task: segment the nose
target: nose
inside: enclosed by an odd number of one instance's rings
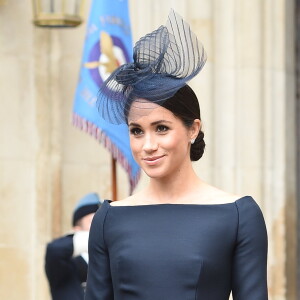
[[[156,151],[158,148],[158,144],[156,139],[153,135],[149,134],[147,135],[145,135],[143,147],[143,150],[148,153],[150,153]]]

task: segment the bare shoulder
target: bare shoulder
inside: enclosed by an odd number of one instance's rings
[[[133,196],[128,196],[130,197],[124,198],[125,199],[110,202],[110,205],[113,206],[123,206],[132,205],[130,204],[131,202],[131,197]]]
[[[236,194],[227,192],[216,187],[209,185],[207,185],[205,189],[206,191],[205,190],[206,197],[204,197],[208,203],[213,204],[221,204],[232,203],[242,198],[243,196]]]
[[[114,201],[109,204],[112,206],[130,206],[135,205],[138,197],[137,195],[132,195],[128,197],[121,200]]]
[[[220,190],[217,194],[216,192],[215,198],[214,196],[215,201],[221,204],[222,203],[232,203],[242,198],[242,196],[240,195],[230,193]]]

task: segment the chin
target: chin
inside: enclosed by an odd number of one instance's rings
[[[160,179],[167,177],[169,173],[169,172],[164,171],[166,170],[161,170],[157,169],[149,170],[149,168],[144,168],[143,170],[147,175],[149,177],[152,179],[157,179],[162,178]]]

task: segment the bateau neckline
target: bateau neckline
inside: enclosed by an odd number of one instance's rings
[[[117,207],[121,208],[142,207],[148,207],[167,206],[193,206],[193,207],[197,206],[201,207],[206,206],[222,206],[231,205],[235,204],[240,201],[247,198],[252,198],[251,196],[247,195],[246,195],[232,202],[223,203],[217,204],[204,204],[186,203],[187,204],[181,203],[167,203],[149,204],[131,205],[113,205],[109,204],[114,201],[110,200],[104,200],[104,202],[107,202],[109,206],[114,208]]]

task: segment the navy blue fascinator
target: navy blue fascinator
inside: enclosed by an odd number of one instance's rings
[[[167,24],[161,26],[156,30],[142,37],[135,45],[133,51],[133,62],[122,65],[113,72],[103,84],[100,89],[97,103],[99,112],[102,118],[111,123],[116,124],[125,123],[128,113],[133,101],[143,101],[147,100],[161,105],[163,102],[171,97],[191,79],[199,73],[206,61],[206,54],[203,47],[199,42],[196,36],[191,30],[189,24],[184,21],[178,14],[171,10],[169,14]]]

